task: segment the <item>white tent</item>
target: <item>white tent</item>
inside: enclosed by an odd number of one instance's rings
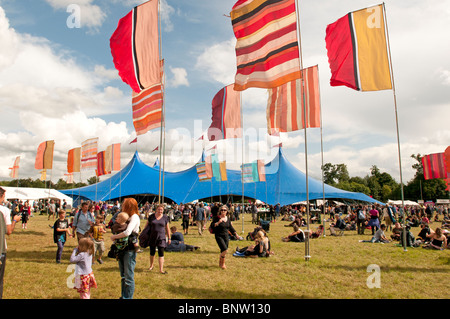
[[[404,205],[416,206],[420,206],[421,205],[416,202],[408,200],[405,200],[404,203]],[[402,205],[402,201],[400,200],[395,200],[397,201],[392,200],[388,200],[388,203],[392,205]]]
[[[51,199],[60,200],[62,204],[64,199],[68,205],[73,206],[73,199],[70,197],[54,189],[38,188],[16,187],[6,187],[2,186],[2,188],[6,190],[5,197],[6,200],[11,200],[18,199],[23,201],[26,200],[30,201],[30,202],[41,199],[46,199],[50,198]]]

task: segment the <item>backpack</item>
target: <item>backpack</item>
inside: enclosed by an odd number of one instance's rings
[[[366,218],[366,217],[363,210],[359,210],[358,213],[358,219],[363,220]]]

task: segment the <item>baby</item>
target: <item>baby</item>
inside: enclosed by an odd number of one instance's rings
[[[128,226],[128,222],[129,216],[126,212],[122,212],[117,215],[115,223],[112,225],[111,230],[114,235],[122,232],[126,230]],[[135,250],[139,250],[139,244],[137,238],[137,234],[133,232],[130,236],[128,236],[118,239],[115,240],[114,243],[118,250],[123,250],[127,246],[129,241],[134,244]]]

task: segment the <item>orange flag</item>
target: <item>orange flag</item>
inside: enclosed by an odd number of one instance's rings
[[[54,146],[55,142],[52,140],[53,141],[49,141],[43,142],[39,145],[35,161],[35,168],[38,169],[52,169],[53,161],[53,156]]]

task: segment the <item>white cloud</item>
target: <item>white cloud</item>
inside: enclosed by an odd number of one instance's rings
[[[189,82],[187,77],[187,73],[186,69],[182,68],[179,68],[169,67],[170,71],[172,75],[171,79],[168,81],[168,85],[172,87],[185,86],[189,86]]]
[[[77,6],[77,11],[79,7],[79,12],[80,26],[88,28],[90,32],[95,31],[102,25],[106,18],[106,13],[97,5],[93,4],[94,0],[79,0],[75,2],[72,0],[45,0],[50,6],[57,10],[63,10],[67,12],[69,6],[73,5]],[[70,6],[68,14],[68,19],[71,14],[78,14],[78,12],[73,11]]]

